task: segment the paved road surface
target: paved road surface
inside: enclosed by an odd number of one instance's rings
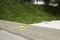
[[[14,34],[8,32],[3,30],[0,30],[0,40],[29,40],[25,38]]]
[[[27,28],[22,31],[17,27],[23,24],[14,22],[5,21],[1,21],[0,19],[0,29],[3,29],[10,32],[14,33],[18,35],[23,36],[28,39],[31,40],[60,40],[60,30],[57,30],[48,28],[40,27],[30,25],[26,24],[28,25],[23,25]],[[2,35],[3,35],[3,34],[2,33]],[[15,36],[15,38],[16,38],[16,37]],[[15,40],[15,39],[14,38],[14,40]]]

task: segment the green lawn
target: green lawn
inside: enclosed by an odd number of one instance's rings
[[[56,20],[60,20],[60,8],[54,7],[47,6],[49,7],[47,7],[39,5],[35,5],[28,3],[17,3],[16,1],[12,0],[4,0],[6,1],[2,0],[4,1],[0,0],[0,19],[3,20],[13,21],[23,23],[28,23],[28,24],[32,23],[36,23],[44,21]]]

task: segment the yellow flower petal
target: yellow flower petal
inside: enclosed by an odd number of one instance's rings
[[[24,30],[25,28],[25,26],[18,26],[18,27],[20,30]]]

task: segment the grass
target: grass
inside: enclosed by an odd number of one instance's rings
[[[47,7],[39,5],[34,5],[30,3],[20,3],[13,0],[4,0],[6,1],[2,0],[4,1],[0,0],[0,19],[3,20],[13,21],[23,23],[31,24],[32,23],[36,23],[44,21],[56,20],[60,20],[60,8],[56,7],[51,7],[49,6]]]

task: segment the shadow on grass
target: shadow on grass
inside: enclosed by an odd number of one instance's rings
[[[60,20],[60,7],[56,7],[48,6],[44,6],[44,11],[47,12],[56,17],[56,20]]]

